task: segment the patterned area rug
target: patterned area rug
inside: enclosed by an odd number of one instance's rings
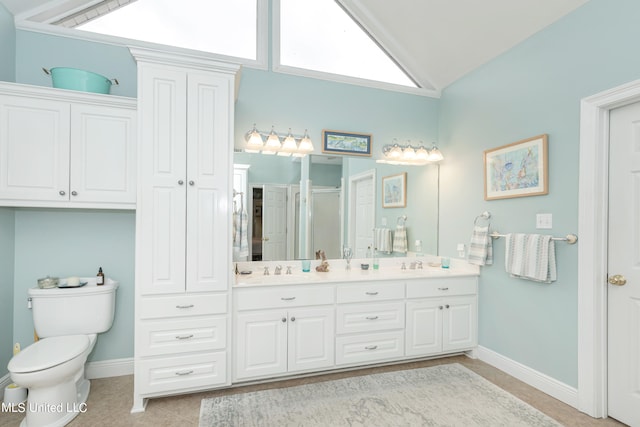
[[[432,367],[355,377],[285,388],[238,394],[201,400],[200,427],[244,426],[302,426],[306,427],[335,426],[480,426],[484,427],[491,426],[561,426],[551,418],[459,364],[449,364]]]

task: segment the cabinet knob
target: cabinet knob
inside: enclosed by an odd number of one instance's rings
[[[190,186],[192,186],[196,183],[192,180],[191,180],[188,182]]]
[[[184,183],[184,181],[182,180],[178,180],[178,184],[181,185],[185,184]]]
[[[77,196],[78,192],[77,194],[77,191],[72,191],[71,194],[73,196]]]
[[[292,323],[293,322],[297,319],[293,316],[291,318]]]
[[[449,303],[448,305],[447,303],[445,306],[446,309],[449,309],[450,307]]]
[[[60,192],[59,190],[59,195],[63,196],[67,193],[65,191],[61,190]]]
[[[440,304],[439,309],[442,310],[443,308],[442,304],[441,306]]]
[[[287,320],[286,317],[284,317],[280,320],[284,323],[286,323]]]

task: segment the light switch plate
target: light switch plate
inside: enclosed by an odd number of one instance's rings
[[[552,214],[550,213],[541,213],[536,215],[536,228],[539,229],[551,229],[552,227]]]

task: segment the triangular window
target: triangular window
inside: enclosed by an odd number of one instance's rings
[[[390,56],[333,0],[279,0],[279,66],[290,67],[389,83],[416,88],[417,86]]]
[[[257,60],[257,0],[214,1],[210,0],[137,0],[83,23],[74,28],[93,32],[214,53],[227,56]]]

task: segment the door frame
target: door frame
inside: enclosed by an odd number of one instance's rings
[[[593,417],[606,417],[608,413],[607,390],[607,294],[608,246],[608,182],[609,160],[609,110],[640,101],[640,79],[632,82],[607,90],[581,100],[580,125],[579,170],[579,207],[578,224],[580,248],[578,258],[578,409]]]

